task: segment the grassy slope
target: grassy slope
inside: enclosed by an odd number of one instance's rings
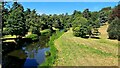
[[[109,25],[104,25],[106,26],[102,26],[99,30],[101,32],[101,36],[99,37],[102,39],[85,39],[78,37],[74,37],[72,33],[72,29],[71,29],[67,32],[62,35],[61,37],[56,40],[55,41],[55,46],[58,50],[58,58],[55,64],[53,65],[58,66],[106,66],[110,65],[111,66],[116,65],[117,67],[118,63],[118,59],[116,55],[118,54],[118,45],[117,40],[111,40],[107,39],[107,31],[106,33],[107,27]]]

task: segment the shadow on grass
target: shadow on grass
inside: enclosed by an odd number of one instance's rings
[[[100,39],[100,37],[92,37],[90,38],[96,39]]]
[[[100,39],[100,37],[94,37],[96,36],[88,37],[90,36],[86,36],[81,38],[87,39],[91,38],[96,39]]]

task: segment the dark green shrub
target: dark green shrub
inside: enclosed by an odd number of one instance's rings
[[[80,27],[75,27],[73,30],[73,35],[79,37],[80,35]]]

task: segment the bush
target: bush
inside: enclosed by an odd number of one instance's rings
[[[33,42],[34,41],[39,39],[37,34],[31,34],[26,37],[27,38],[31,38]]]
[[[75,27],[73,30],[73,35],[79,37],[80,35],[80,27]]]
[[[89,29],[86,25],[84,25],[80,27],[75,27],[73,30],[73,35],[78,37],[82,37],[82,38],[86,37],[87,33],[88,35]]]

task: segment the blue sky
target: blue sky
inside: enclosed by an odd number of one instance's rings
[[[87,8],[89,8],[90,11],[99,11],[101,8],[110,6],[113,7],[117,5],[119,3],[115,2],[19,2],[24,6],[25,10],[26,8],[35,9],[36,9],[37,13],[41,14],[45,13],[46,14],[60,14],[68,12],[66,13],[71,14],[72,14],[74,10],[77,10],[82,11]]]

